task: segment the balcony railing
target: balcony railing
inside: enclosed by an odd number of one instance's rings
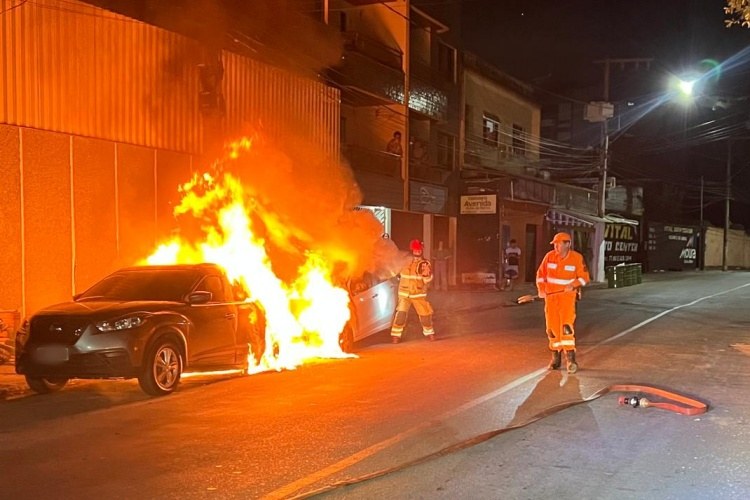
[[[342,154],[354,170],[362,170],[376,173],[390,177],[401,179],[401,156],[381,151],[374,150],[355,145],[342,145]]]
[[[585,214],[596,215],[598,210],[598,194],[593,190],[565,184],[556,184],[555,189],[555,198],[552,206],[559,208],[564,208],[577,211]]]
[[[356,52],[367,56],[381,63],[402,72],[403,67],[402,62],[403,58],[401,52],[358,32],[351,31],[343,33],[345,50]]]
[[[344,88],[356,90],[362,95],[369,96],[369,99],[353,99],[353,103],[361,102],[367,105],[373,105],[372,98],[376,98],[386,103],[391,102],[404,103],[404,83],[405,79],[402,67],[402,57],[401,53],[381,43],[355,32],[348,32],[344,34],[346,51],[342,55],[340,63],[328,70],[328,77],[334,82]]]

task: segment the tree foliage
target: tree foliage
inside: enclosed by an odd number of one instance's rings
[[[727,27],[730,27],[734,25],[739,25],[743,27],[750,28],[750,0],[726,0],[727,5],[724,9],[725,13],[730,17],[724,21]]]

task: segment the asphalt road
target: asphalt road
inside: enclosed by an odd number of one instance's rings
[[[386,333],[364,344],[357,359],[325,361],[292,371],[218,380],[192,379],[171,397],[150,399],[141,394],[135,382],[76,382],[59,393],[0,401],[0,498],[279,498],[315,495],[338,498],[747,498],[750,491],[749,369],[750,365],[750,273],[694,272],[646,276],[643,284],[621,289],[589,289],[580,304],[577,332],[581,370],[574,376],[544,370],[548,357],[540,303],[503,308],[518,294],[454,292],[435,294],[437,343],[426,343],[413,322],[402,344],[390,345]],[[708,414],[690,417],[659,409],[619,406],[616,393],[555,412],[533,423],[452,452],[439,451],[508,426],[521,426],[554,406],[579,403],[606,386],[626,383],[642,383],[693,396],[710,404]],[[437,453],[436,457],[416,465],[403,465]]]

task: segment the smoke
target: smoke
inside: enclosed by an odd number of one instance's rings
[[[342,281],[369,272],[382,276],[395,274],[403,263],[403,255],[392,241],[383,238],[384,228],[371,211],[357,209],[363,198],[349,167],[325,157],[318,149],[301,141],[285,140],[282,145],[257,135],[251,139],[252,144],[234,159],[225,160],[214,165],[219,171],[233,174],[240,179],[247,192],[251,192],[255,228],[266,241],[266,247],[277,275],[284,281],[290,281],[305,260],[307,252],[313,252],[322,256],[334,266],[335,277]]]
[[[319,21],[320,13],[314,9],[314,2],[302,0],[173,0],[146,0],[145,18],[152,23],[183,34],[198,41],[210,50],[229,50],[269,62],[301,75],[310,77],[318,74],[323,68],[336,64],[340,59],[342,51],[342,41],[339,33]]]

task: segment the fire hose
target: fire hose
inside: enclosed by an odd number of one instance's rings
[[[319,489],[298,495],[292,498],[299,499],[310,498],[342,487],[354,485],[412,467],[449,454],[474,446],[493,438],[500,434],[527,426],[545,417],[567,408],[592,401],[610,393],[619,392],[644,393],[673,402],[652,401],[639,395],[631,396],[619,396],[618,401],[619,405],[646,408],[658,408],[689,416],[699,415],[708,411],[708,405],[698,400],[666,390],[644,385],[628,384],[616,384],[604,388],[579,401],[568,402],[553,406],[535,415],[528,420],[519,424],[490,431],[448,446],[434,452],[389,468],[384,469],[354,478],[337,482]]]

